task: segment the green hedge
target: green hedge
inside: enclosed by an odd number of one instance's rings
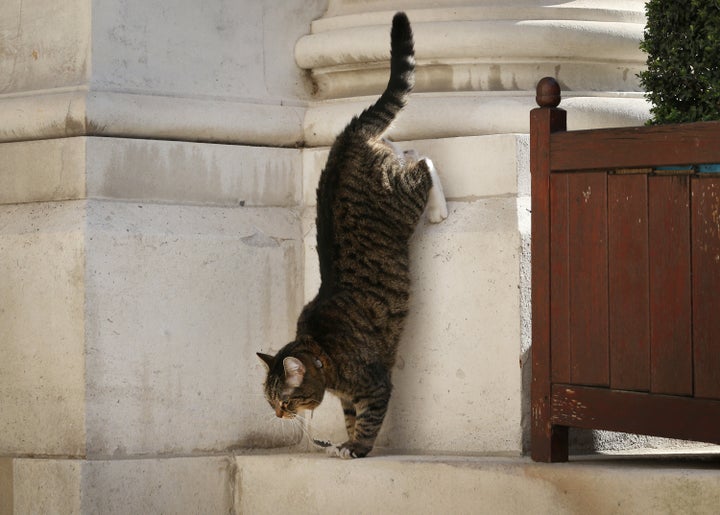
[[[715,120],[720,120],[720,0],[649,0],[646,5],[647,24],[641,49],[648,53],[647,70],[639,74],[640,81],[652,106],[651,110],[652,118],[649,123],[657,124]]]

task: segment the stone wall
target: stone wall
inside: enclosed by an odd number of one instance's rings
[[[535,79],[550,74],[564,80],[571,127],[638,124],[648,112],[634,76],[643,59],[636,47],[642,31],[641,2],[576,1],[565,4],[405,0],[391,4],[380,0],[205,1],[13,0],[0,10],[0,347],[0,512],[125,512],[230,510],[238,498],[239,470],[231,454],[299,445],[304,432],[276,421],[261,395],[262,369],[254,352],[275,352],[293,336],[296,315],[318,286],[313,223],[315,185],[333,136],[351,116],[371,103],[386,81],[389,24],[395,7],[407,9],[417,38],[418,89],[390,134],[402,145],[431,156],[440,170],[451,210],[448,220],[434,227],[422,222],[413,240],[413,305],[394,374],[395,392],[379,442],[380,451],[520,455],[523,449],[522,364],[529,346],[527,124]],[[328,399],[305,428],[320,438],[344,438],[339,404]]]
[[[228,508],[232,462],[218,457],[242,449],[286,446],[298,442],[302,431],[269,431],[270,414],[261,394],[262,371],[254,352],[291,338],[303,298],[303,152],[296,144],[303,139],[302,123],[309,93],[304,72],[293,64],[293,44],[325,7],[322,2],[290,1],[277,10],[273,4],[253,1],[168,2],[81,0],[66,2],[32,0],[5,4],[0,11],[0,244],[0,512],[34,513],[194,511],[191,506]]]

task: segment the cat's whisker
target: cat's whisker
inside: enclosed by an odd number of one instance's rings
[[[294,420],[296,422],[296,426],[300,429],[305,437],[312,443],[313,439],[309,431],[307,420],[303,415],[297,414]]]

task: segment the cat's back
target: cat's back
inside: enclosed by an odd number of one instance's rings
[[[317,194],[317,248],[320,264],[321,279],[320,298],[336,295],[357,295],[357,299],[367,299],[361,308],[379,313],[406,303],[409,285],[408,258],[408,241],[422,211],[422,200],[406,205],[407,199],[402,196],[397,183],[402,177],[402,164],[394,150],[383,141],[382,136],[404,105],[414,82],[414,55],[412,33],[407,17],[400,13],[394,17],[391,35],[391,51],[390,76],[387,87],[376,103],[351,120],[335,140],[320,178]]]

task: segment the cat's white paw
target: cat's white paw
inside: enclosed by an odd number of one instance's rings
[[[369,448],[351,444],[348,441],[344,444],[332,444],[325,448],[326,454],[333,457],[338,457],[342,459],[354,459],[364,457],[371,449]]]
[[[439,205],[432,205],[429,201],[427,211],[427,218],[429,222],[434,223],[440,223],[448,217],[448,211],[446,203],[443,198],[443,202]]]
[[[431,174],[432,186],[429,192],[426,214],[429,222],[434,223],[440,223],[448,217],[448,211],[447,204],[438,172],[433,163],[429,158],[424,157],[422,158],[426,163]]]
[[[353,459],[358,457],[350,448],[344,447],[340,444],[334,444],[326,448],[326,455],[334,457],[338,457],[342,459]]]
[[[340,457],[340,445],[338,444],[333,444],[325,448],[325,451],[328,456],[336,457]]]

